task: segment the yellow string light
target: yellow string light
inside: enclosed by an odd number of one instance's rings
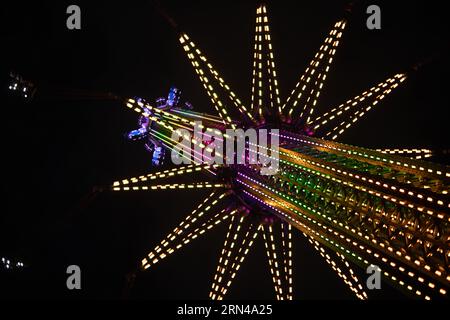
[[[113,187],[124,185],[130,185],[150,180],[161,179],[165,178],[165,179],[173,177],[182,175],[188,173],[198,172],[204,170],[217,168],[220,165],[200,165],[193,164],[184,166],[159,172],[156,172],[145,175],[123,179],[119,181],[115,181],[113,184]]]
[[[272,226],[263,226],[263,232],[264,242],[269,263],[269,265],[276,294],[278,300],[290,300],[292,291],[291,286],[292,284],[288,282],[289,278],[287,272],[286,274],[287,270],[284,257],[280,253],[278,257],[276,253],[281,251],[279,250],[277,251],[277,247],[275,243]],[[283,260],[283,267],[278,263]],[[284,284],[285,288],[282,288]]]
[[[236,126],[232,121],[222,101],[218,99],[218,94],[214,90],[210,81],[206,75],[204,70],[200,68],[199,60],[195,59],[195,55],[193,52],[200,56],[200,60],[206,61],[205,57],[201,55],[200,49],[193,49],[191,53],[191,47],[185,44],[183,47],[191,63],[210,99],[214,107],[223,121],[224,125],[230,125],[235,130]],[[190,41],[188,36],[184,33],[180,36],[179,40],[181,44]],[[211,70],[212,67],[209,63]]]
[[[198,182],[194,183],[179,183],[160,185],[152,185],[134,186],[136,185],[130,186],[120,186],[112,187],[112,191],[144,191],[155,190],[178,189],[187,189],[222,188],[227,188],[231,187],[227,184],[218,183],[202,182]]]
[[[402,74],[399,74],[394,77],[396,80],[393,84],[389,85],[385,84],[381,87],[389,87],[384,89],[381,94],[377,95],[374,101],[369,105],[363,105],[351,116],[349,120],[343,121],[332,129],[326,133],[324,137],[331,137],[331,140],[334,140],[342,134],[342,133],[359,120],[389,94],[394,89],[401,83],[406,79],[406,75]],[[377,92],[379,88],[375,89],[376,93]]]
[[[336,262],[328,255],[318,241],[314,240],[312,236],[303,233],[304,235],[313,246],[314,248],[331,267],[350,289],[354,293],[358,299],[363,300],[367,300],[368,298],[367,294],[360,283],[358,278],[355,274],[343,255],[337,252],[336,254],[343,262],[349,273],[347,275],[338,267]]]
[[[416,148],[412,149],[376,149],[376,151],[381,152],[385,154],[390,154],[406,156],[410,158],[417,159],[424,159],[433,157],[433,151],[428,149],[423,149]]]
[[[346,25],[346,20],[341,20],[336,23],[312,60],[308,66],[288,98],[282,107],[282,109],[287,108],[290,104],[291,106],[288,111],[288,116],[291,117],[296,106],[302,101],[302,96],[305,102],[300,115],[300,119],[305,118],[305,123],[309,124],[316,105],[328,73],[341,38]],[[292,99],[296,96],[295,100]]]
[[[142,261],[142,267],[146,269],[162,260],[182,247],[214,227],[227,219],[231,216],[236,213],[236,209],[230,212],[228,209],[223,209],[198,227],[179,240],[177,245],[176,238],[185,234],[191,227],[192,229],[195,222],[214,206],[213,204],[208,206],[197,214],[191,214],[189,219],[185,219],[182,223],[157,246]]]
[[[210,73],[219,84],[221,88],[223,88],[227,93],[230,100],[231,100],[241,113],[247,115],[253,122],[257,122],[252,115],[247,109],[243,103],[231,89],[230,87],[213,67],[211,63],[209,63],[206,57],[196,46],[194,42],[190,41],[185,38],[185,34],[184,33],[180,39],[183,39],[183,44],[186,46],[185,51],[189,52],[189,51],[195,55],[196,54],[198,58],[206,64]]]
[[[241,217],[237,224],[235,225],[236,229],[231,235],[232,226],[230,225],[229,235],[224,246],[225,251],[222,251],[221,261],[219,259],[219,265],[214,276],[214,280],[210,294],[210,298],[213,300],[222,300],[226,294],[240,267],[252,246],[260,230],[260,225],[255,232],[254,229],[255,225],[251,224],[246,227],[246,231],[240,244],[238,246],[238,237],[241,231],[242,232],[244,217]],[[236,254],[232,257],[233,252]],[[225,246],[229,243],[228,247]]]
[[[336,119],[341,116],[346,112],[353,108],[357,107],[361,104],[367,99],[371,97],[376,98],[377,94],[381,95],[380,91],[385,84],[392,85],[396,80],[396,78],[392,77],[384,81],[369,89],[365,91],[361,94],[353,98],[348,100],[337,107],[334,108],[313,120],[311,124],[315,130],[328,123]]]

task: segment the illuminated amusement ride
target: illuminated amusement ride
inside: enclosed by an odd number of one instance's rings
[[[402,150],[372,150],[336,142],[339,137],[406,80],[409,74],[398,73],[317,117],[314,111],[347,24],[345,17],[336,22],[286,100],[281,100],[266,6],[262,4],[257,7],[254,41],[252,91],[249,105],[239,98],[192,39],[168,18],[177,31],[179,41],[211,101],[218,115],[194,112],[191,103],[180,103],[181,91],[173,86],[167,98],[159,98],[154,105],[140,98],[126,99],[125,106],[139,114],[139,128],[126,135],[131,140],[142,140],[152,156],[153,167],[166,166],[179,141],[172,138],[173,131],[183,129],[193,133],[195,124],[200,120],[205,130],[202,137],[189,136],[193,145],[214,153],[214,137],[230,128],[280,129],[272,138],[279,140],[279,149],[257,150],[279,160],[279,171],[274,175],[260,175],[261,164],[213,164],[200,153],[193,153],[193,163],[116,181],[110,188],[117,192],[169,190],[211,189],[211,193],[170,233],[141,260],[141,270],[148,270],[192,241],[202,238],[217,225],[227,223],[228,229],[209,293],[211,299],[223,299],[255,241],[263,241],[277,300],[294,299],[293,280],[292,231],[298,230],[359,299],[367,299],[366,283],[352,270],[376,265],[384,280],[408,295],[427,300],[446,297],[450,286],[449,251],[450,204],[448,195],[450,174],[447,166],[420,160],[429,156],[431,151],[422,149]],[[228,107],[236,108],[240,114],[239,120],[232,120]],[[180,183],[174,179],[190,176],[191,182]]]

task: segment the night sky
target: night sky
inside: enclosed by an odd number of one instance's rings
[[[143,174],[150,170],[150,158],[141,143],[127,142],[122,135],[136,126],[137,116],[119,102],[108,98],[108,92],[124,97],[141,96],[150,100],[166,95],[171,84],[178,86],[197,111],[214,113],[207,96],[177,40],[176,33],[160,15],[151,1],[95,1],[11,2],[2,4],[0,11],[0,33],[2,57],[0,65],[1,105],[2,204],[0,211],[0,255],[19,259],[29,267],[17,272],[0,271],[1,295],[12,297],[45,298],[102,298],[206,299],[226,231],[225,223],[146,272],[138,275],[131,291],[125,295],[126,274],[134,270],[143,257],[197,205],[208,192],[190,191],[116,194],[91,192],[95,186],[105,186],[117,179]],[[356,3],[319,103],[318,114],[326,111],[398,72],[411,72],[408,80],[357,124],[341,137],[342,142],[370,148],[421,147],[448,149],[448,84],[449,64],[447,12],[437,1],[362,1]],[[246,102],[250,101],[253,35],[256,1],[167,1],[160,3],[199,46],[239,96]],[[286,97],[336,21],[343,16],[346,1],[267,1],[282,97]],[[353,294],[299,234],[294,235],[294,294],[296,299],[354,299]],[[262,241],[257,241],[242,267],[229,293],[228,299],[274,299],[274,295]],[[7,84],[9,71],[15,71],[38,86],[35,100],[28,103],[9,95]],[[66,28],[66,7],[71,4],[79,4],[82,14],[82,30],[72,32]],[[66,267],[71,264],[80,265],[82,272],[82,291],[66,290]],[[366,29],[366,6],[377,3],[382,9],[382,30]],[[384,283],[382,291],[371,293],[372,298],[403,298]],[[429,61],[415,73],[411,67],[423,61]]]

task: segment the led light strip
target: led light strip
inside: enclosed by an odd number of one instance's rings
[[[255,35],[253,66],[252,83],[251,106],[251,110],[254,114],[258,111],[257,98],[256,99],[257,93],[256,88],[262,85],[260,78],[261,78],[261,56],[262,44],[261,46],[262,41],[261,34],[262,30],[261,23],[261,16],[262,10],[261,6],[257,8],[256,16]],[[259,105],[262,103],[260,101]]]
[[[360,237],[364,236],[359,232],[357,233],[355,229],[351,229],[346,225],[344,225],[336,220],[329,217],[329,216],[318,213],[316,213],[320,216],[322,216],[335,224],[348,230],[346,231],[351,231],[352,233]],[[264,187],[273,192],[298,205],[302,205],[301,203],[294,199],[266,186]],[[376,241],[375,239],[372,239],[371,242],[378,246],[391,252],[395,252],[393,248],[389,246],[386,247],[384,243]],[[423,268],[429,272],[431,271],[431,267],[426,264]],[[435,275],[439,276],[443,276],[440,270],[439,272],[436,268]],[[414,260],[414,265],[415,263],[419,267],[422,263],[418,260]],[[405,258],[407,262],[411,262],[411,258],[406,254]],[[396,251],[395,254],[403,258],[401,251]],[[434,288],[436,286],[430,282],[429,284],[430,288]],[[315,174],[312,170],[305,169],[305,171]],[[323,174],[318,174],[322,177],[327,178],[330,178]],[[450,282],[450,275],[448,275],[446,279]],[[365,239],[368,241],[370,240],[366,235]],[[342,183],[341,180],[337,182]]]
[[[226,294],[230,286],[241,266],[253,244],[255,240],[262,228],[261,224],[258,226],[256,231],[254,231],[252,235],[250,232],[256,225],[251,224],[239,248],[238,254],[237,254],[231,267],[231,277],[225,285],[220,291],[220,292],[217,296],[217,300],[223,300],[223,298]],[[212,299],[216,299],[213,293]]]
[[[171,132],[173,132],[177,130],[172,126],[166,123],[166,121],[161,120],[154,116],[153,116],[143,109],[144,105],[143,103],[139,102],[137,103],[139,107],[135,107],[136,101],[133,99],[128,99],[126,106],[131,109],[149,119],[153,121],[159,125],[167,129]],[[167,112],[157,108],[155,108],[148,104],[145,104],[145,108],[149,110],[157,113],[168,114]],[[198,144],[202,148],[206,147],[205,146],[202,142],[198,143],[195,139],[191,138],[191,143],[195,145]],[[200,126],[200,128],[204,128],[204,126]]]
[[[326,170],[333,171],[334,174],[342,174],[351,178],[362,181],[371,185],[376,188],[385,188],[383,189],[398,191],[403,194],[414,197],[420,200],[424,200],[425,198],[422,194],[418,193],[417,194],[411,191],[407,191],[403,188],[399,188],[385,181],[377,181],[374,177],[370,178],[349,172],[344,169],[341,169],[322,164],[290,153],[280,152],[280,154],[312,165]],[[426,213],[432,216],[436,216],[440,219],[445,219],[446,215],[442,212],[437,212],[434,210],[421,205],[409,202],[397,196],[392,196],[387,194],[383,195],[377,191],[370,190],[363,186],[354,185],[351,182],[335,179],[340,183],[348,185],[357,189],[359,189],[369,193],[393,202],[400,205]],[[437,200],[437,204],[444,207],[450,205],[445,203],[441,200]],[[433,204],[434,198],[428,196],[426,200]],[[450,221],[450,215],[446,220]]]
[[[275,105],[278,112],[281,116],[282,113],[281,104],[276,71],[274,55],[271,40],[270,29],[269,24],[266,7],[263,4],[261,7],[263,15],[262,18],[262,24],[264,37],[268,50],[268,54],[269,58],[267,60],[267,64],[269,76],[269,88],[271,103],[272,110],[274,110]]]
[[[278,259],[276,253],[277,250],[276,247],[273,235],[273,231],[272,226],[263,226],[263,234],[265,247],[273,282],[275,290],[277,296],[277,300],[289,300],[288,289],[284,293],[282,285],[280,267],[278,263]],[[286,280],[286,277],[282,277]]]
[[[220,165],[200,165],[192,164],[190,165],[184,166],[159,172],[152,173],[144,175],[137,177],[133,177],[121,180],[122,181],[116,181],[113,183],[113,187],[123,185],[128,185],[137,183],[143,181],[154,180],[160,178],[170,178],[178,175],[182,175],[186,173],[191,173],[209,169],[216,169]]]
[[[263,233],[264,243],[269,264],[270,272],[272,277],[272,281],[274,286],[277,300],[283,300],[281,285],[276,275],[276,271],[280,272],[279,271],[274,269],[275,268],[274,263],[274,259],[271,254],[272,253],[270,249],[269,248],[268,240],[265,234],[266,230],[263,226],[264,231]]]
[[[315,249],[322,257],[331,267],[350,289],[354,293],[358,299],[363,300],[367,300],[368,298],[367,293],[363,289],[362,285],[358,283],[359,281],[357,277],[355,276],[353,271],[345,260],[344,256],[337,252],[336,253],[339,257],[345,261],[347,267],[351,275],[350,280],[348,278],[337,265],[335,261],[328,255],[318,241],[314,240],[315,239],[311,236],[304,233],[303,234],[313,246]],[[355,282],[355,286],[351,280],[352,278]]]
[[[153,259],[157,253],[164,249],[179,236],[183,234],[187,229],[207,212],[214,206],[223,198],[230,193],[225,193],[218,196],[216,191],[213,191],[210,195],[205,198],[196,208],[175,228],[174,228],[172,232],[167,235],[165,239],[160,242],[162,243],[154,248],[148,255],[148,259]],[[201,209],[216,196],[217,198],[208,206],[204,209]],[[142,266],[145,266],[148,262],[147,258],[142,259]]]
[[[128,187],[130,186],[120,187],[122,186],[112,187],[113,191],[142,191],[155,190],[178,189],[191,189],[214,188],[227,188],[231,187],[227,184],[216,183],[204,182],[196,182],[198,183],[184,184],[185,183],[179,184],[178,183],[172,184],[158,185],[138,186],[134,186]]]
[[[190,46],[183,43],[189,41],[189,37],[185,34],[182,34],[179,39],[180,43],[183,45],[183,49],[185,50],[190,61],[201,82],[209,97],[214,107],[222,119],[225,126],[226,125],[231,125],[232,128],[235,129],[235,125],[232,121],[225,107],[218,97],[217,93],[214,91],[209,79],[205,74],[205,72],[201,69],[198,61],[190,50]],[[196,53],[200,55],[200,50],[195,48]]]
[[[393,77],[389,78],[366,91],[365,90],[362,94],[348,100],[344,103],[320,116],[313,120],[311,124],[315,130],[335,119],[342,115],[343,113],[348,111],[352,108],[356,107],[367,99],[375,95],[379,95],[382,94],[377,92],[381,91],[386,85],[392,85],[405,74],[398,74]]]
[[[375,100],[368,106],[355,112],[350,118],[350,119],[346,121],[342,121],[339,125],[335,127],[326,133],[325,133],[324,137],[328,137],[332,136],[330,140],[334,140],[338,137],[347,129],[353,124],[359,120],[382,100],[394,89],[398,86],[398,83],[395,83],[388,88],[384,90],[381,95],[377,96]],[[404,74],[399,80],[400,84],[407,78]]]
[[[150,133],[153,137],[162,141],[165,143],[167,148],[172,151],[178,152],[178,150],[174,150],[178,142],[171,138],[159,132],[152,129],[151,129]],[[190,162],[192,161],[191,156],[195,159],[194,162],[197,161],[196,165],[200,165],[204,163],[203,156],[203,154],[195,149],[190,149],[194,152],[193,154],[189,154],[189,157],[184,154],[184,152],[181,153],[182,157]],[[208,160],[212,160],[210,158],[206,157]]]
[[[307,87],[310,86],[311,78],[316,72],[320,64],[326,55],[330,56],[327,62],[327,66],[324,71],[325,78],[326,78],[326,74],[329,70],[329,66],[332,61],[332,56],[335,54],[337,46],[339,43],[338,39],[342,36],[342,31],[345,29],[346,21],[344,20],[336,22],[332,29],[317,53],[303,74],[283,106],[282,109],[285,109],[287,107],[297,91],[300,87],[302,85],[296,99],[293,103],[292,107],[289,109],[288,114],[289,118],[291,116],[295,108],[306,91]],[[325,80],[322,75],[322,82],[320,83],[318,91],[320,92],[323,86],[323,81]],[[306,103],[303,109],[303,114],[306,109]],[[316,93],[316,99],[318,96]],[[312,92],[309,94],[312,95]]]
[[[436,212],[433,210],[420,205],[414,204],[400,198],[382,194],[376,191],[370,190],[363,186],[354,184],[337,178],[326,175],[321,175],[319,172],[319,175],[337,182],[368,193],[376,196],[410,208],[418,210],[420,212],[424,212],[431,216],[435,215],[440,219],[445,219],[445,215],[441,212]],[[274,150],[270,151],[298,160],[297,161],[305,162],[311,165],[336,172],[336,173],[343,174],[352,178],[360,180],[373,185],[376,187],[382,187],[393,191],[393,187],[397,189],[398,188],[385,182],[376,181],[371,178],[361,177],[360,175],[351,173],[344,170],[338,169],[312,161],[298,155],[295,155],[281,151],[277,152]],[[406,192],[405,189],[399,188],[398,191],[405,194],[407,193],[410,197],[416,195],[410,191]],[[281,159],[279,161],[295,167],[297,165]],[[438,200],[437,203],[442,206],[450,206],[450,204],[445,204],[442,200]],[[423,195],[417,193],[417,198],[421,200],[424,199]],[[428,197],[427,200],[433,203],[433,198]],[[259,146],[260,148],[270,150],[265,147]],[[450,216],[446,219],[450,222]],[[269,156],[267,157],[276,160],[276,159]],[[316,174],[316,171],[310,171]],[[284,137],[281,134],[280,137]],[[249,143],[253,145],[255,144]]]
[[[333,142],[329,142],[321,139],[308,137],[297,138],[283,134],[276,134],[271,132],[270,135],[276,135],[282,138],[303,143],[337,151],[345,153],[349,155],[354,155],[362,157],[371,160],[376,161],[383,162],[389,165],[395,165],[404,167],[404,168],[422,171],[421,174],[427,175],[432,174],[446,178],[450,177],[450,172],[446,171],[444,167],[441,171],[441,169],[437,169],[427,168],[403,161],[394,160],[386,158],[384,158],[384,154],[373,155],[373,150],[366,149],[358,147],[357,150],[359,151],[354,151],[355,147],[341,143]],[[332,146],[335,144],[339,144],[340,147]],[[363,150],[363,152],[358,150]]]
[[[238,246],[236,246],[237,237],[240,230],[242,226],[243,219],[242,217],[238,224],[236,232],[235,232],[224,262],[222,267],[218,266],[217,271],[217,282],[213,287],[210,296],[212,300],[222,300],[229,288],[246,257],[252,246],[258,234],[261,229],[261,225],[257,227],[253,224],[250,224],[246,233],[242,240],[241,244]],[[226,269],[230,263],[231,255],[232,254],[231,249],[239,248],[237,253],[233,260],[233,262],[227,273],[231,275],[227,282],[220,288],[220,283],[224,280],[225,274]],[[252,229],[256,227],[256,232]]]
[[[231,100],[241,113],[247,115],[253,122],[257,122],[252,115],[241,101],[225,82],[224,80],[208,61],[206,57],[202,53],[196,46],[194,42],[190,41],[186,34],[182,34],[180,40],[181,44],[188,47],[184,49],[187,52],[194,52],[199,58],[202,61],[206,64],[210,72],[219,84],[228,94],[229,99]]]
[[[261,200],[245,190],[244,193],[257,200],[266,206],[270,208],[289,220],[301,226],[310,233],[312,233],[331,245],[352,256],[366,265],[369,265],[369,262],[356,254],[320,233],[309,227],[300,221],[291,217],[292,216],[286,214],[265,201]],[[265,199],[269,199],[302,217],[323,229],[332,233],[336,236],[342,238],[347,238],[336,231],[332,229],[327,229],[327,227],[310,218],[299,211],[288,207],[276,199],[256,189],[242,181],[237,180],[242,184],[262,195]],[[422,292],[414,289],[411,285],[406,285],[404,281],[398,280],[395,276],[391,276],[386,270],[383,274],[388,277],[393,281],[396,282],[403,287],[404,285],[410,291],[419,296],[423,296]],[[367,253],[374,256],[378,260],[381,256],[377,253],[373,253],[371,250],[367,249]],[[445,289],[441,288],[439,292],[443,295],[447,293]],[[347,241],[350,245],[357,246],[357,244],[352,243],[350,239]],[[315,209],[308,207],[309,210],[317,213]],[[405,272],[405,268],[400,267],[400,272]],[[430,300],[431,298],[425,295],[424,300]],[[364,246],[360,245],[358,248],[362,246],[364,251]],[[385,257],[386,263],[389,262]],[[435,288],[433,283],[433,287],[429,288]]]
[[[346,240],[349,244],[367,252],[369,255],[373,255],[377,260],[382,259],[385,264],[389,262],[392,267],[396,266],[395,262],[389,260],[385,257],[380,258],[380,254],[372,252],[372,250],[368,249],[361,245],[359,245],[355,242],[341,234],[335,230],[331,229],[311,218],[305,215],[299,211],[288,206],[267,194],[266,194],[242,181],[238,179],[237,181],[242,184],[263,195],[264,199],[269,199],[276,202],[287,209],[297,214],[306,220],[332,233],[336,236]],[[315,209],[297,201],[293,200],[295,204],[326,219],[343,227],[356,236],[363,237],[362,233],[350,228],[346,225],[339,223],[328,216],[319,212]],[[242,174],[238,174],[262,187],[276,194],[286,198],[283,194],[276,190],[260,183],[260,182],[253,179]],[[367,236],[364,236],[365,239],[384,249],[385,247],[384,243],[380,243],[375,239],[371,239]],[[415,272],[407,270],[403,267],[399,266],[398,269],[409,276],[414,278]],[[345,249],[346,254],[350,254],[366,264],[369,264],[360,257]],[[433,283],[429,282],[428,287],[437,290],[437,286]],[[447,291],[443,288],[440,288],[439,293],[443,295],[447,295]],[[424,280],[422,277],[418,276],[417,280],[423,284]],[[434,274],[438,276],[443,276],[442,272],[438,271]],[[396,255],[403,258],[401,252],[397,250]],[[430,266],[426,265],[425,268],[428,272],[431,270]],[[280,212],[262,200],[261,201],[278,212]],[[420,261],[416,259],[415,264],[420,265]],[[420,296],[422,292],[418,291],[415,293]],[[411,258],[408,256],[404,256],[410,258],[405,260],[409,262]],[[446,279],[450,282],[450,274]],[[386,248],[392,252],[390,247]],[[403,286],[405,284],[399,283]],[[290,217],[284,214],[282,214],[285,216]]]
[[[207,114],[195,112],[191,110],[187,111],[188,110],[176,109],[171,109],[172,114],[176,113],[177,114],[181,114],[185,116],[187,116],[191,118],[198,118],[203,120],[207,120],[218,124],[223,124],[222,119],[218,116]]]
[[[306,119],[306,124],[310,124],[313,113],[322,89],[324,85],[328,73],[338,46],[339,46],[340,38],[342,37],[342,33],[345,27],[346,23],[345,21],[341,21],[335,24],[335,30],[333,30],[331,34],[334,38],[331,45],[331,49],[328,53],[328,58],[325,63],[325,70],[320,73],[318,77],[314,87],[307,99],[305,106],[300,115],[299,119],[301,120],[305,115]],[[320,59],[316,65],[317,68],[320,63],[322,59],[319,55],[319,59]],[[312,99],[312,103],[308,102]]]
[[[185,245],[190,243],[190,242],[222,222],[226,220],[231,216],[237,212],[235,210],[231,212],[227,213],[227,209],[223,209],[218,213],[211,218],[193,231],[184,237],[179,244],[174,247],[168,247],[165,251],[161,252],[162,250],[149,253],[149,254],[146,258],[142,260],[142,265],[145,271],[147,269],[152,265],[154,265],[181,248]]]
[[[426,197],[420,193],[415,193],[415,192],[406,190],[406,188],[397,187],[386,182],[377,181],[357,174],[353,174],[333,167],[321,165],[321,164],[308,160],[298,155],[294,155],[282,151],[278,154],[294,158],[295,159],[309,163],[340,173],[376,186],[385,188],[391,190],[398,191],[403,194],[410,196],[415,197],[419,200],[426,200],[431,203],[435,203],[440,206],[450,208],[450,203],[447,203],[442,200],[431,197]],[[354,152],[341,148],[332,147],[328,145],[324,144],[296,138],[284,135],[278,135],[279,137],[313,145],[346,153],[353,154],[379,161],[386,161],[391,162],[391,160],[381,158],[377,158],[358,152]],[[416,208],[420,211],[432,215],[436,214],[439,219],[444,219],[444,214],[436,212],[421,206],[416,206],[412,204],[408,204],[409,208]],[[402,204],[403,200],[395,198],[392,198],[394,202]],[[437,170],[436,173],[442,175],[442,171]],[[427,172],[434,173],[434,170],[429,169]],[[360,187],[363,191],[367,191],[361,185]],[[419,167],[421,170],[425,171],[425,168]],[[399,161],[397,165],[403,165]],[[450,221],[450,216],[447,220]],[[273,149],[272,152],[276,152]],[[351,182],[349,185],[352,186]],[[405,165],[410,166],[405,163]]]
[[[248,237],[250,230],[247,231],[243,238],[241,246],[237,246],[238,237],[242,228],[245,217],[241,216],[235,225],[233,224],[234,220],[230,223],[229,231],[227,235],[221,257],[216,272],[212,286],[210,294],[210,298],[213,300],[219,299],[221,292],[225,294],[223,291],[226,286],[225,281],[225,277],[228,276],[232,269],[235,264],[231,265],[230,261],[237,258],[235,255],[232,259],[231,255],[236,251],[233,250],[239,250],[236,254],[238,257],[243,245]],[[231,230],[235,230],[233,231],[232,240],[231,238]],[[225,286],[220,286],[223,281]],[[233,279],[229,279],[230,285],[232,280]],[[229,241],[229,247],[226,246]]]
[[[292,228],[290,224],[287,224],[287,228],[284,223],[281,223],[282,244],[283,248],[284,259],[284,263],[286,279],[288,286],[288,300],[293,300],[293,289],[292,264],[293,266],[292,259]]]
[[[237,228],[233,235],[233,239],[231,241],[231,233],[233,229],[234,223],[236,216],[232,216],[229,227],[221,253],[218,264],[217,269],[214,276],[209,297],[214,300],[219,292],[219,287],[223,279],[226,268],[229,264],[229,260],[232,253],[231,248],[234,248],[236,246],[235,243],[236,240],[243,221],[245,217],[243,215],[239,220]]]
[[[433,151],[428,149],[420,149],[414,148],[416,149],[376,149],[377,152],[381,152],[385,154],[398,154],[406,156],[411,158],[418,159],[422,159],[429,158],[433,156]]]

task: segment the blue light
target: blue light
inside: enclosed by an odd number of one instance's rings
[[[169,91],[167,102],[167,106],[172,107],[176,106],[178,103],[180,98],[181,92],[181,90],[180,90],[175,87],[171,87]]]

